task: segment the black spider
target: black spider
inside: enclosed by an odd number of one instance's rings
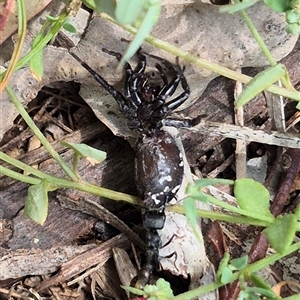
[[[180,67],[178,63],[174,64],[157,56],[149,55],[160,62],[155,65],[160,74],[162,81],[162,85],[150,82],[149,76],[145,74],[146,64],[146,57],[140,49],[137,53],[138,63],[133,70],[127,61],[124,66],[125,76],[123,94],[117,90],[79,58],[74,55],[102,86],[105,90],[113,96],[128,119],[128,125],[130,129],[140,132],[136,146],[135,171],[136,190],[143,201],[142,213],[144,226],[148,233],[146,239],[147,249],[145,262],[137,277],[138,287],[146,284],[154,268],[159,268],[159,249],[161,242],[157,230],[163,228],[165,221],[165,204],[173,199],[181,185],[183,177],[183,157],[173,137],[161,128],[165,125],[177,127],[191,127],[195,120],[181,120],[168,117],[171,112],[182,104],[189,96],[190,90],[183,73],[185,69]],[[175,92],[180,82],[183,92],[172,100],[167,101]],[[115,57],[120,61],[122,56],[118,53],[102,49],[106,53]],[[165,72],[163,66],[170,72],[170,80]]]

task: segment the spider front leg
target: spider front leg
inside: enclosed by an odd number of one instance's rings
[[[174,99],[169,102],[168,103],[166,106],[169,112],[170,111],[174,110],[177,108],[187,100],[190,94],[190,89],[186,79],[183,73],[184,72],[184,68],[183,67],[180,80],[183,91],[181,94]]]
[[[141,85],[141,81],[145,81],[145,76],[142,75],[145,70],[147,61],[145,56],[141,53],[141,49],[140,47],[136,54],[138,58],[138,63],[133,71],[128,61],[127,63],[126,61],[124,67],[126,76],[125,79],[124,86],[123,86],[125,98],[128,100],[127,105],[136,111],[141,103],[141,100],[137,92],[139,85]],[[121,61],[122,57],[120,53],[112,51],[102,48],[102,51],[112,56],[116,57],[118,61]]]
[[[72,53],[71,54],[72,56],[81,63],[81,64],[94,78],[108,93],[112,95],[119,105],[122,111],[126,111],[128,107],[126,103],[127,102],[124,96],[111,85],[100,75],[87,64],[79,58],[76,54]]]
[[[168,82],[167,77],[161,65],[157,64],[156,63],[156,67],[160,73],[161,76],[163,80],[164,84],[163,88],[159,91],[158,98],[164,101],[169,97],[171,97],[174,93],[178,86],[183,72],[178,64],[174,65],[170,62],[169,61],[154,55],[148,54],[149,56],[154,58],[162,62],[162,64],[166,66],[167,68],[173,72],[173,76],[169,83]]]

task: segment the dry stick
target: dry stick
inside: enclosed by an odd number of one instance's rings
[[[104,207],[98,203],[87,198],[85,199],[78,199],[75,201],[69,198],[62,195],[57,195],[57,199],[60,203],[61,206],[70,209],[79,211],[93,216],[98,218],[98,219],[102,220],[111,225],[127,236],[129,240],[140,247],[141,249],[146,250],[146,245],[136,233],[131,229],[121,220],[111,212]]]
[[[240,139],[236,139],[235,159],[236,161],[236,178],[242,178],[247,177],[247,168],[246,155],[247,157],[246,150],[247,152],[246,147],[247,145],[245,140]],[[240,107],[235,109],[235,124],[239,126],[244,126],[244,107]],[[239,97],[238,96],[242,93],[242,83],[237,81],[236,83],[234,96],[235,100]]]
[[[277,193],[274,199],[270,208],[271,213],[276,217],[281,213],[285,205],[291,189],[291,187],[297,175],[300,170],[300,149],[295,149],[289,148],[285,154],[287,158],[288,156],[289,165],[287,169],[282,176],[282,180]],[[261,232],[254,242],[249,252],[249,263],[252,263],[261,259],[265,257],[268,248],[268,244],[267,237],[263,234]],[[225,300],[236,300],[240,292],[239,282],[235,281],[231,286],[229,292],[229,297]]]
[[[54,285],[61,284],[69,280],[75,276],[92,267],[98,264],[104,265],[107,260],[112,256],[112,248],[115,247],[126,248],[127,250],[130,246],[130,242],[124,234],[120,234],[96,247],[81,254],[75,257],[69,261],[62,264],[61,268],[57,275],[46,280],[41,283],[35,290],[39,292]]]

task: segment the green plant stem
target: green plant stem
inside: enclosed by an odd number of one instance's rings
[[[65,11],[62,11],[57,21],[52,25],[48,34],[27,54],[20,60],[16,66],[15,70],[17,70],[24,66],[31,59],[40,51],[44,48],[46,44],[48,44],[51,40],[59,31],[63,25],[66,21],[68,16],[68,12],[64,10]]]
[[[2,75],[1,73],[0,82],[0,93],[6,85],[14,70],[22,50],[22,46],[23,46],[26,34],[27,22],[26,14],[26,10],[24,0],[17,0],[18,16],[18,39],[15,47],[7,70]]]
[[[10,86],[6,86],[6,90],[11,100],[17,109],[20,114],[23,118],[27,124],[43,145],[48,152],[52,156],[65,172],[73,181],[77,181],[78,179],[76,175],[73,172],[67,165],[60,156],[51,145],[44,136],[39,129],[35,124],[26,111],[18,99],[13,91]]]
[[[214,220],[224,221],[228,222],[244,224],[257,226],[266,227],[270,225],[270,223],[265,221],[249,217],[242,216],[238,215],[231,215],[219,212],[209,211],[207,210],[197,209],[197,216],[202,218],[206,218]],[[184,207],[178,205],[174,206],[169,205],[166,208],[167,211],[175,212],[176,213],[185,214]]]
[[[282,258],[300,249],[300,241],[290,246],[287,251],[283,254],[276,253],[258,261],[248,265],[248,266],[239,272],[234,273],[231,282],[233,282],[239,278],[243,274],[247,275],[258,271],[272,264]],[[219,282],[214,282],[214,283],[206,285],[179,295],[171,299],[173,300],[187,300],[195,298],[208,293],[224,285]]]
[[[271,53],[264,42],[260,35],[254,26],[251,20],[245,10],[241,10],[240,13],[241,14],[243,18],[245,23],[250,31],[252,35],[255,39],[261,50],[266,57],[269,62],[271,66],[276,66],[277,64],[276,60],[273,57]]]
[[[134,196],[114,191],[104,188],[93,185],[81,180],[76,182],[66,179],[53,176],[45,173],[32,167],[27,165],[19,160],[13,158],[2,152],[0,152],[0,159],[39,178],[38,181],[32,183],[33,184],[39,183],[40,179],[43,179],[48,181],[55,185],[58,188],[70,188],[75,189],[89,193],[99,196],[118,201],[125,201],[134,205],[139,204],[139,198]],[[30,183],[32,182],[28,182],[30,177],[14,172],[15,174],[10,173],[15,177],[13,178],[26,183]],[[0,173],[7,174],[12,171],[4,167],[0,167]]]
[[[193,194],[193,196],[188,197],[194,199],[194,201],[199,201],[205,203],[209,202],[219,207],[221,207],[231,212],[248,217],[249,217],[256,220],[262,221],[266,223],[267,221],[268,225],[269,225],[273,223],[275,219],[274,217],[270,216],[262,215],[258,215],[258,213],[257,212],[253,212],[237,207],[236,207],[225,202],[217,199],[208,194],[206,194],[201,191],[199,191]]]
[[[179,57],[201,68],[209,70],[218,74],[234,80],[239,81],[246,84],[253,78],[248,76],[219,65],[197,57],[170,44],[154,37],[149,35],[145,40],[150,44],[167,52],[174,55]],[[281,95],[284,97],[295,100],[296,101],[300,101],[300,93],[296,91],[289,90],[285,88],[279,87],[275,85],[272,85],[266,89],[266,90],[274,94]],[[138,31],[131,26],[122,26],[119,24],[112,18],[108,15],[102,12],[101,16],[117,25],[121,27],[130,33],[134,34]]]
[[[263,215],[258,215],[257,212],[254,213],[234,206],[227,203],[223,201],[217,199],[211,196],[206,194],[205,197],[209,199],[208,201],[211,203],[228,210],[229,211],[245,216],[255,219],[258,219],[262,221],[268,222],[268,225],[272,224],[274,222],[275,218],[273,218]]]
[[[2,152],[0,152],[0,159],[11,165],[16,167],[21,170],[33,175],[41,179],[46,179],[51,177],[51,175],[49,175],[24,163],[14,158],[13,158],[6,154]],[[6,172],[7,173],[9,169],[4,167],[3,166],[0,170],[6,170]],[[25,182],[21,177],[16,180],[18,180],[24,182]],[[21,174],[17,173],[20,175],[23,175]]]
[[[22,58],[19,61],[16,65],[14,69],[15,70],[17,70],[21,68],[27,63],[39,52],[44,48],[46,44],[48,44],[51,40],[58,32],[66,21],[68,16],[68,12],[64,10],[65,11],[62,11],[57,21],[52,25],[48,34],[28,53]],[[1,74],[0,75],[0,82],[5,75],[7,73],[5,72]]]
[[[0,174],[2,174],[11,178],[15,179],[15,180],[30,184],[37,184],[41,181],[39,179],[35,178],[25,175],[19,173],[15,171],[9,169],[2,166],[0,166]],[[1,156],[1,152],[0,154]]]

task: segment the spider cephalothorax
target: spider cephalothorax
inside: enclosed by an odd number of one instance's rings
[[[186,80],[183,74],[184,69],[181,69],[178,64],[174,65],[168,61],[152,55],[152,56],[161,62],[171,74],[171,78],[169,82],[164,69],[160,64],[155,64],[161,76],[163,84],[161,86],[150,81],[148,75],[144,73],[146,68],[146,57],[140,50],[136,53],[139,60],[137,65],[133,70],[127,61],[124,67],[125,73],[124,88],[124,95],[117,91],[110,88],[107,82],[103,80],[107,90],[111,94],[112,94],[119,104],[121,109],[125,114],[128,120],[128,125],[130,129],[139,131],[147,135],[152,136],[155,131],[159,130],[164,124],[164,122],[171,123],[175,120],[166,118],[172,111],[180,106],[189,96],[190,91]],[[180,83],[184,91],[179,96],[167,102],[166,100],[173,95],[179,84]],[[114,56],[120,61],[122,56],[121,54],[103,49],[104,52]],[[180,121],[176,119],[177,127],[182,126]]]
[[[174,138],[161,127],[165,126],[186,127],[192,126],[192,121],[169,118],[170,113],[181,105],[189,96],[190,92],[189,87],[183,73],[185,69],[180,67],[178,63],[174,64],[157,56],[149,55],[159,62],[155,65],[160,75],[162,84],[153,83],[145,72],[146,66],[146,57],[140,49],[137,53],[138,63],[133,70],[127,61],[124,67],[125,75],[123,93],[119,92],[102,77],[83,62],[82,64],[118,103],[121,109],[127,118],[128,128],[139,132],[136,148],[135,169],[135,178],[137,191],[143,202],[142,212],[144,225],[148,232],[146,240],[147,247],[146,256],[146,261],[138,279],[141,286],[147,279],[146,274],[150,274],[154,268],[158,266],[158,250],[161,241],[156,230],[163,228],[165,221],[164,211],[166,203],[173,199],[181,185],[184,171],[182,154]],[[120,61],[122,57],[121,54],[103,49],[105,53],[114,56]],[[168,98],[172,97],[180,83],[183,91],[176,97],[170,100]],[[164,70],[168,70],[168,76]]]

